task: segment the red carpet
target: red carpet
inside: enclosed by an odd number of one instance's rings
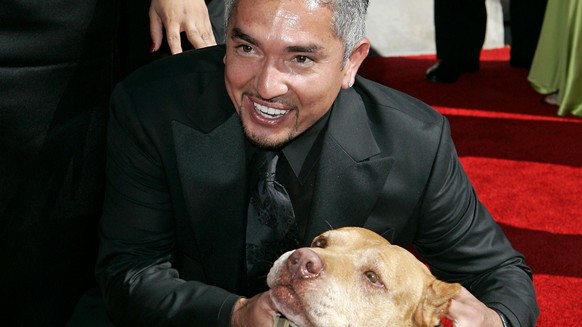
[[[539,103],[541,96],[533,91],[527,81],[527,70],[509,67],[509,48],[482,51],[481,70],[476,73],[464,75],[455,84],[434,84],[424,80],[424,71],[435,62],[435,56],[422,56],[383,58],[368,58],[360,71],[363,76],[412,95],[434,107],[449,118],[453,135],[461,160],[481,199],[504,229],[515,248],[525,254],[528,263],[534,271],[534,280],[541,312],[537,327],[582,325],[582,124],[582,118],[556,116],[557,108]]]

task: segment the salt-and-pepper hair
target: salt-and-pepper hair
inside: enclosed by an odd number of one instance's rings
[[[295,1],[316,1],[321,4],[330,6],[333,13],[332,23],[332,27],[336,35],[342,40],[344,47],[343,59],[345,63],[350,55],[356,47],[357,43],[365,37],[367,8],[369,0],[292,0]],[[238,0],[225,0],[225,23],[227,30],[229,22],[233,12],[236,8]],[[290,0],[281,0],[285,2]]]

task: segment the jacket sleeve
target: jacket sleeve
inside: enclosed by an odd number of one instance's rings
[[[486,305],[504,314],[514,327],[535,325],[539,311],[533,286],[531,269],[526,265],[524,257],[513,248],[503,232],[479,200],[471,184],[460,163],[450,135],[450,129],[447,120],[443,117],[443,127],[437,152],[421,205],[417,239],[415,243],[416,250],[426,261],[435,275],[442,280],[459,282]]]
[[[172,268],[175,225],[170,196],[161,161],[154,146],[140,123],[140,118],[134,110],[129,97],[120,83],[113,94],[110,119],[108,127],[107,186],[100,229],[100,245],[96,273],[97,281],[104,295],[110,317],[117,326],[152,326],[156,325],[173,326],[229,326],[231,309],[239,297],[220,288],[204,284],[202,274],[199,280],[186,281],[180,278],[178,271]]]

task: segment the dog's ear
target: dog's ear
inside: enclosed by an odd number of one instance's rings
[[[453,297],[459,293],[461,289],[461,285],[457,283],[448,283],[435,279],[426,287],[424,295],[414,313],[413,320],[415,326],[426,327],[432,327],[439,326],[441,318],[447,314],[450,303]]]

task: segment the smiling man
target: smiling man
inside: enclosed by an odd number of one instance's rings
[[[448,314],[457,326],[534,326],[538,312],[530,271],[522,255],[515,251],[476,195],[457,158],[446,119],[420,101],[355,75],[371,46],[364,35],[367,0],[234,0],[226,2],[227,45],[207,48],[164,59],[143,68],[118,85],[113,95],[108,148],[108,186],[100,232],[101,244],[96,274],[112,320],[120,326],[271,326],[277,313],[265,281],[269,266],[282,253],[295,247],[309,245],[313,238],[330,227],[363,226],[404,247],[414,246],[439,279],[460,282],[465,288],[452,303]],[[266,192],[268,183],[275,184],[283,204],[275,210],[259,208],[255,195]],[[268,173],[256,171],[263,166],[273,168]],[[259,164],[263,156],[274,159]]]
[[[370,43],[365,39],[359,39],[348,59],[344,59],[344,45],[330,25],[333,18],[328,6],[319,5],[317,1],[306,2],[300,1],[261,1],[252,6],[238,5],[230,21],[229,37],[225,59],[227,91],[237,110],[248,138],[258,146],[274,148],[281,147],[308,129],[330,109],[342,86],[346,88],[353,83],[357,69],[368,53]],[[264,13],[270,13],[267,20]]]

